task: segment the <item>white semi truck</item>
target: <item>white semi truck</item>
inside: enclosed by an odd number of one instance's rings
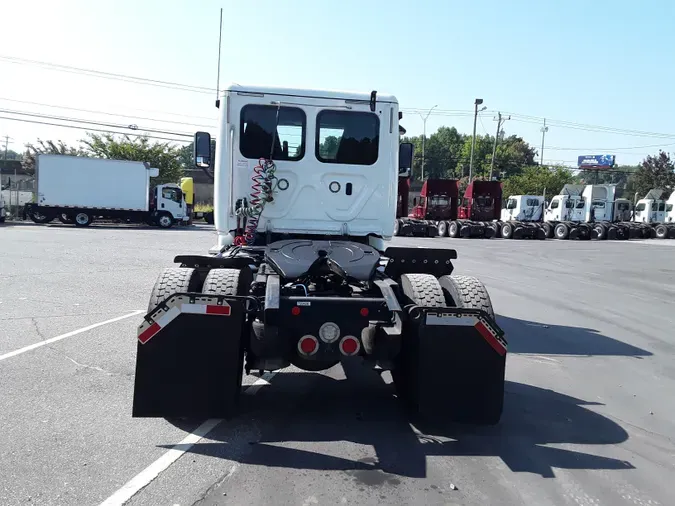
[[[624,198],[616,198],[616,186],[608,184],[599,185],[565,185],[558,196],[553,197],[546,211],[544,218],[547,236],[559,239],[614,239],[651,238],[651,228],[631,221],[631,201]]]
[[[505,206],[501,211],[499,233],[502,238],[509,239],[513,238],[517,239],[526,237],[540,239],[546,239],[545,229],[542,223],[543,212],[545,204],[545,197],[534,195],[511,195],[506,199]]]
[[[634,222],[650,225],[654,230],[654,236],[661,239],[668,238],[675,238],[675,213],[674,209],[675,201],[675,192],[671,193],[670,197],[666,200],[662,198],[664,191],[661,189],[651,189],[644,198],[639,200],[636,204],[633,219]]]
[[[413,148],[399,139],[401,115],[396,97],[386,94],[232,85],[222,93],[215,161],[211,157],[211,135],[198,131],[194,141],[196,165],[214,171],[216,246],[207,254],[176,255],[175,266],[163,269],[150,293],[148,311],[139,324],[132,415],[138,417],[228,418],[237,414],[243,372],[278,370],[291,365],[314,372],[334,367],[347,357],[357,357],[378,370],[391,370],[398,398],[413,417],[439,422],[498,423],[503,409],[507,342],[496,322],[490,296],[479,279],[454,272],[455,249],[393,246],[399,174],[408,174],[412,166]]]
[[[37,190],[35,202],[25,204],[25,214],[37,223],[47,223],[57,218],[66,223],[73,223],[79,227],[86,227],[97,219],[118,220],[128,223],[145,223],[166,228],[189,220],[184,193],[177,184],[163,184],[151,187],[150,178],[158,175],[159,171],[145,162],[103,159],[74,156],[39,154],[36,163]]]

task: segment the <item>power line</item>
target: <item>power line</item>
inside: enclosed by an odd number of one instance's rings
[[[0,55],[0,59],[11,63],[42,66],[48,69],[90,76],[161,87],[183,91],[188,91],[207,94],[213,93],[216,89],[207,87],[160,80],[96,70],[10,56]],[[623,135],[666,138],[675,138],[675,134],[668,134],[594,125],[558,120],[547,119],[551,126],[589,131],[599,131]],[[473,111],[465,110],[440,109],[432,112],[432,115],[451,116],[459,117],[472,115]],[[529,115],[507,112],[503,112],[522,119],[513,120],[529,123],[540,122],[545,118]],[[400,109],[408,112],[417,113],[426,109],[412,107]]]
[[[36,102],[11,99],[0,97],[0,101],[7,101],[26,104],[59,109],[70,110],[95,114],[105,115],[150,121],[188,126],[194,126],[204,128],[204,124],[200,123],[194,123],[160,119],[114,113],[96,110],[85,109],[73,107],[47,104]],[[217,125],[209,125],[210,128],[217,128]],[[214,118],[205,118],[209,120]]]
[[[207,94],[214,93],[215,89],[206,87],[190,85],[172,82],[114,73],[76,67],[15,57],[0,55],[0,60],[11,63],[27,65],[34,65],[43,67],[52,70],[89,76],[148,85],[191,92]]]
[[[130,135],[150,138],[151,139],[165,140],[175,142],[186,143],[190,143],[191,141],[180,139],[171,138],[146,135],[142,133],[136,133],[122,132],[110,130],[105,130],[87,127],[83,127],[72,125],[68,125],[53,123],[25,119],[0,116],[0,119],[5,119],[7,120],[46,125],[67,128],[91,131],[124,135]]]
[[[0,109],[0,113],[33,117],[70,122],[115,128],[127,128],[133,130],[141,129],[136,125],[126,125],[100,122],[75,118],[71,118],[60,116],[54,116],[37,113],[33,113],[20,111],[16,111],[4,109]],[[193,134],[152,129],[144,128],[142,130],[154,133],[188,137],[192,137]]]

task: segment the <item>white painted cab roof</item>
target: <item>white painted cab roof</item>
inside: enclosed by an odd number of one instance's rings
[[[274,95],[312,98],[335,99],[347,100],[370,101],[370,92],[361,92],[337,90],[319,89],[308,89],[266,86],[232,84],[225,88],[224,92],[237,92],[258,93]],[[392,103],[398,103],[396,96],[377,91],[377,102]]]

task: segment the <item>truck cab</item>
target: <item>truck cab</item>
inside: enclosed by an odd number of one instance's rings
[[[662,197],[664,191],[660,189],[651,189],[644,198],[639,200],[635,207],[635,212],[632,221],[644,223],[664,223],[673,221],[673,204],[675,201],[675,191],[666,202]]]
[[[413,203],[414,207],[408,217],[417,219],[438,221],[455,219],[457,213],[458,191],[458,181],[453,179],[444,180],[442,179],[428,179],[423,184],[418,203],[417,199],[413,199]]]
[[[399,174],[389,168],[399,166],[399,111],[397,99],[392,95],[235,85],[226,88],[219,111],[219,137],[216,145],[215,166],[219,168],[214,179],[215,219],[218,243],[212,250],[219,251],[233,244],[263,244],[289,234],[309,236],[353,237],[379,248],[393,236]],[[195,141],[195,161],[200,168],[211,164],[209,150],[210,134],[198,131]],[[287,97],[304,97],[291,102]]]
[[[170,214],[176,222],[188,222],[190,214],[187,211],[186,197],[180,186],[175,184],[161,184],[154,187],[153,204],[153,211],[160,213],[164,212]]]
[[[543,212],[544,200],[544,196],[524,195],[513,195],[508,198],[505,206],[501,211],[501,221],[512,221],[535,222],[541,221]]]
[[[498,181],[472,181],[466,188],[462,202],[458,209],[458,218],[463,219],[477,221],[489,221],[500,219],[502,192],[502,184]]]

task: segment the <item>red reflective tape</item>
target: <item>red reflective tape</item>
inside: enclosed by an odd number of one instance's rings
[[[225,315],[229,316],[231,312],[231,309],[229,305],[225,306],[213,305],[207,305],[206,308],[206,314],[210,314]]]
[[[147,343],[155,334],[161,330],[161,326],[154,321],[153,324],[141,333],[138,337],[139,341],[143,344]]]
[[[478,321],[475,325],[475,327],[492,348],[498,353],[503,356],[506,354],[506,347],[498,340],[495,337],[481,321]]]

